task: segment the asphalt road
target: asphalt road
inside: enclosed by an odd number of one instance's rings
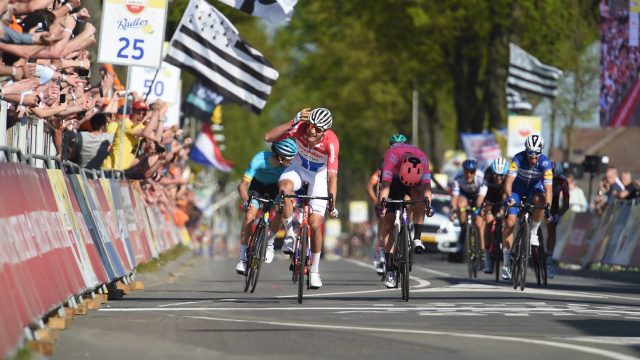
[[[242,277],[234,273],[235,259],[213,259],[193,257],[175,274],[148,282],[145,290],[133,292],[123,300],[110,302],[102,309],[74,319],[72,328],[61,334],[53,359],[301,359],[476,359],[640,359],[640,279],[630,277],[624,281],[604,280],[563,271],[544,289],[532,284],[522,292],[482,274],[478,280],[468,280],[464,265],[448,263],[440,256],[422,255],[414,266],[410,302],[401,301],[399,290],[384,288],[370,261],[347,259],[321,262],[320,268],[324,285],[321,289],[308,291],[302,304],[298,304],[287,261],[281,256],[264,268],[256,292],[251,295],[242,291]]]

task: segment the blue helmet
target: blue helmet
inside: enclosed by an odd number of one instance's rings
[[[491,168],[494,174],[499,175],[503,175],[503,176],[507,174],[509,167],[509,161],[502,157],[499,157],[494,160],[491,165]]]
[[[463,169],[469,171],[473,171],[477,170],[477,161],[473,159],[466,159],[462,164]]]
[[[271,149],[274,154],[277,154],[289,159],[294,157],[298,152],[298,148],[296,142],[290,138],[285,139],[273,142],[271,146]]]

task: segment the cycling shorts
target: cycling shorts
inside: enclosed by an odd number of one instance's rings
[[[529,187],[520,185],[514,182],[511,196],[515,201],[516,206],[517,205],[521,204],[521,198],[525,197],[531,201],[535,194],[542,193],[544,196],[545,192],[543,185],[541,181],[539,181],[533,187]],[[509,215],[517,215],[520,208],[510,207],[509,210]]]
[[[311,196],[321,196],[323,197],[328,195],[327,171],[313,172],[307,170],[298,165],[291,164],[280,176],[280,181],[285,180],[289,180],[293,182],[295,192],[301,189],[303,182],[309,182],[308,195]],[[315,199],[310,201],[310,206],[313,212],[317,213],[324,216],[328,201]]]

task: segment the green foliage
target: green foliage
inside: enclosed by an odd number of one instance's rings
[[[420,144],[434,160],[440,158],[445,149],[457,147],[458,131],[480,130],[506,124],[505,101],[490,101],[505,88],[509,41],[514,41],[546,63],[571,71],[579,66],[578,56],[598,38],[597,2],[549,0],[456,0],[441,1],[421,0],[326,0],[320,1],[300,0],[295,9],[291,24],[275,27],[217,2],[210,1],[235,24],[244,39],[264,54],[281,73],[262,115],[256,116],[236,106],[225,106],[223,119],[227,138],[225,156],[236,163],[234,175],[239,177],[254,153],[265,148],[262,138],[266,129],[289,120],[301,108],[325,106],[334,114],[334,129],[340,140],[340,196],[363,198],[364,182],[382,156],[388,136],[396,131],[411,135],[411,92],[414,81],[420,92]],[[187,0],[172,0],[169,30],[177,25]]]

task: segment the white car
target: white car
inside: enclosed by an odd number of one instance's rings
[[[462,247],[458,242],[460,231],[460,227],[457,219],[453,222],[449,221],[451,196],[446,194],[433,194],[432,201],[432,206],[434,210],[433,217],[425,217],[425,220],[422,231],[421,238],[428,252],[432,252],[437,251],[443,253],[448,253],[450,260],[454,260],[461,252]]]

